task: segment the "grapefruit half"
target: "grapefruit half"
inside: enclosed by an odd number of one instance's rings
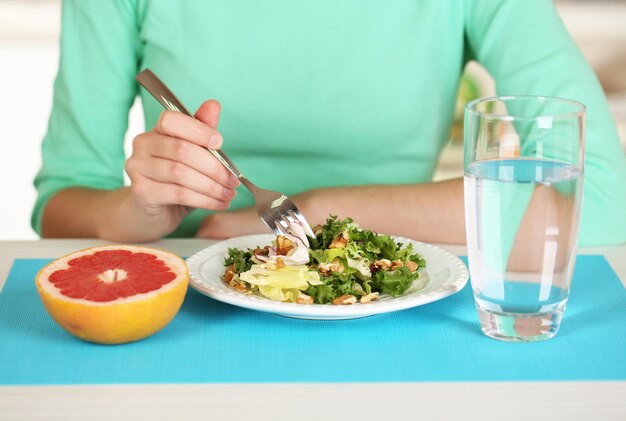
[[[66,255],[48,264],[36,276],[37,289],[45,307],[53,319],[67,331],[83,340],[104,344],[118,344],[140,340],[153,334],[165,327],[174,317],[182,305],[188,285],[188,270],[185,262],[180,257],[165,251],[137,246],[115,245],[86,249]]]

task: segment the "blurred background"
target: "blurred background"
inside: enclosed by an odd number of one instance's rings
[[[0,178],[2,185],[0,192],[0,240],[17,240],[36,239],[37,235],[30,229],[30,213],[35,200],[35,191],[31,182],[40,166],[40,143],[45,133],[52,100],[52,86],[58,62],[58,40],[60,32],[60,0],[0,0],[0,122],[4,148],[0,155]],[[606,93],[626,152],[626,0],[556,0],[555,4],[568,29],[597,74]],[[459,93],[457,116],[449,144],[441,156],[435,179],[439,180],[462,175],[462,106],[468,101],[477,97],[492,95],[495,91],[494,84],[488,73],[476,63],[470,63],[466,69]],[[137,101],[129,116],[129,126],[125,144],[128,152],[129,140],[144,130],[141,106]]]

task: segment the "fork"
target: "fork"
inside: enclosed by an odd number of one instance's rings
[[[315,236],[310,226],[294,202],[287,196],[279,192],[259,188],[244,175],[221,149],[216,150],[208,148],[209,152],[251,192],[254,198],[257,212],[262,221],[277,235],[284,235],[289,234],[297,236],[291,228],[291,224],[298,224],[302,226],[306,234],[314,238]],[[193,118],[193,116],[164,83],[149,69],[145,69],[137,75],[136,80],[162,105],[169,110],[183,113]]]

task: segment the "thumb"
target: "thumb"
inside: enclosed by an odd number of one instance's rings
[[[218,124],[220,116],[221,108],[221,104],[216,100],[212,99],[204,102],[198,109],[195,114],[195,118],[210,126],[212,129],[217,129]]]

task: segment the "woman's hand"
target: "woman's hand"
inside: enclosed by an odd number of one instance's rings
[[[134,139],[132,154],[126,162],[125,169],[131,181],[131,202],[129,206],[145,220],[145,229],[151,231],[149,237],[158,238],[172,232],[193,207],[211,210],[225,210],[235,195],[235,188],[240,184],[206,148],[218,149],[222,144],[222,137],[217,130],[221,105],[216,101],[210,100],[203,103],[195,114],[196,120],[179,112],[164,111],[153,130],[139,135]]]

